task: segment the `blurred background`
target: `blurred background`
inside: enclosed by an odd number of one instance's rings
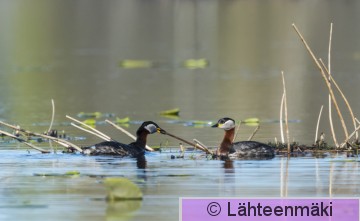
[[[360,2],[355,0],[338,1],[320,0],[276,0],[272,1],[252,0],[92,0],[38,0],[34,1],[20,0],[0,0],[0,119],[39,131],[47,127],[51,117],[51,99],[55,100],[56,110],[55,129],[65,129],[71,134],[85,134],[72,128],[60,124],[67,121],[65,114],[75,116],[80,112],[93,112],[112,113],[120,118],[127,117],[134,121],[153,120],[169,131],[188,139],[196,138],[211,146],[217,146],[222,136],[222,132],[208,127],[185,127],[182,122],[197,120],[214,121],[225,116],[240,120],[255,116],[261,120],[261,127],[254,139],[266,142],[279,138],[279,113],[282,93],[281,70],[285,72],[287,86],[288,108],[290,123],[290,139],[308,144],[313,142],[316,122],[321,105],[325,105],[320,131],[324,131],[331,144],[327,112],[328,92],[320,74],[291,25],[296,24],[318,57],[327,62],[330,22],[334,23],[331,66],[334,77],[343,90],[353,108],[356,116],[360,110],[358,99],[360,74],[360,28],[358,24],[360,17]],[[180,107],[180,117],[174,120],[161,116],[157,112]],[[99,128],[119,140],[127,142],[128,138],[108,126],[98,125]],[[345,116],[349,132],[354,131],[348,113],[339,96],[339,102]],[[238,139],[247,139],[255,127],[243,126]],[[338,140],[344,139],[336,113],[333,112]],[[157,144],[166,138],[159,135],[149,139],[150,144]],[[139,125],[130,124],[128,130],[134,132]],[[177,145],[177,141],[170,141],[170,145]]]

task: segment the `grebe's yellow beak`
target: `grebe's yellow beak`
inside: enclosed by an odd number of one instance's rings
[[[161,128],[157,128],[157,132],[162,134],[166,134],[166,131]]]

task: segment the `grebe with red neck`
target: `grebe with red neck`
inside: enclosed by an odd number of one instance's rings
[[[230,118],[226,117],[218,120],[216,124],[211,127],[215,128],[219,128],[224,129],[225,133],[224,137],[221,143],[220,142],[220,147],[216,155],[223,156],[228,156],[229,158],[242,159],[272,159],[275,155],[274,148],[266,144],[260,142],[254,141],[242,141],[233,143],[235,132],[235,120]]]

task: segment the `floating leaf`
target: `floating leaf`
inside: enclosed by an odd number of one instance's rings
[[[125,59],[127,60],[122,60],[119,64],[120,67],[127,69],[145,68],[149,68],[152,67],[153,63],[151,61],[145,60],[135,60]]]
[[[115,123],[116,122],[118,124],[125,124],[130,122],[130,118],[129,117],[121,118],[116,117]]]
[[[189,60],[184,61],[183,66],[189,69],[194,69],[205,68],[209,65],[209,61],[205,59],[187,59]]]
[[[248,118],[242,121],[242,122],[246,124],[249,123],[259,123],[260,122],[259,118]]]
[[[178,108],[173,108],[175,109],[171,109],[163,111],[160,112],[161,115],[174,115],[178,116],[180,111],[180,109]]]
[[[51,177],[62,177],[67,176],[65,177],[72,176],[76,176],[80,175],[80,172],[78,171],[68,171],[63,174],[59,173],[35,173],[32,175],[36,176]]]
[[[105,186],[108,192],[107,199],[111,201],[121,200],[132,199],[142,199],[142,193],[139,187],[135,184],[129,180],[125,178],[106,178],[104,181]]]
[[[81,122],[85,123],[86,125],[93,126],[93,128],[96,124],[96,120],[94,119],[87,119]]]
[[[100,112],[91,112],[87,113],[85,112],[81,112],[77,114],[77,117],[82,118],[100,118],[103,114]]]
[[[71,175],[69,176],[76,175],[80,175],[80,172],[78,171],[68,171],[64,174],[67,175]]]

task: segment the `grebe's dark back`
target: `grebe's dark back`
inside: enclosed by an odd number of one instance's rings
[[[108,155],[123,156],[138,157],[145,154],[145,148],[147,140],[147,135],[152,134],[157,132],[162,134],[167,133],[162,129],[155,123],[151,121],[146,121],[139,127],[136,133],[137,137],[136,141],[129,144],[125,144],[115,141],[107,141],[96,144],[92,146],[86,147],[83,148],[83,153],[89,155]]]

